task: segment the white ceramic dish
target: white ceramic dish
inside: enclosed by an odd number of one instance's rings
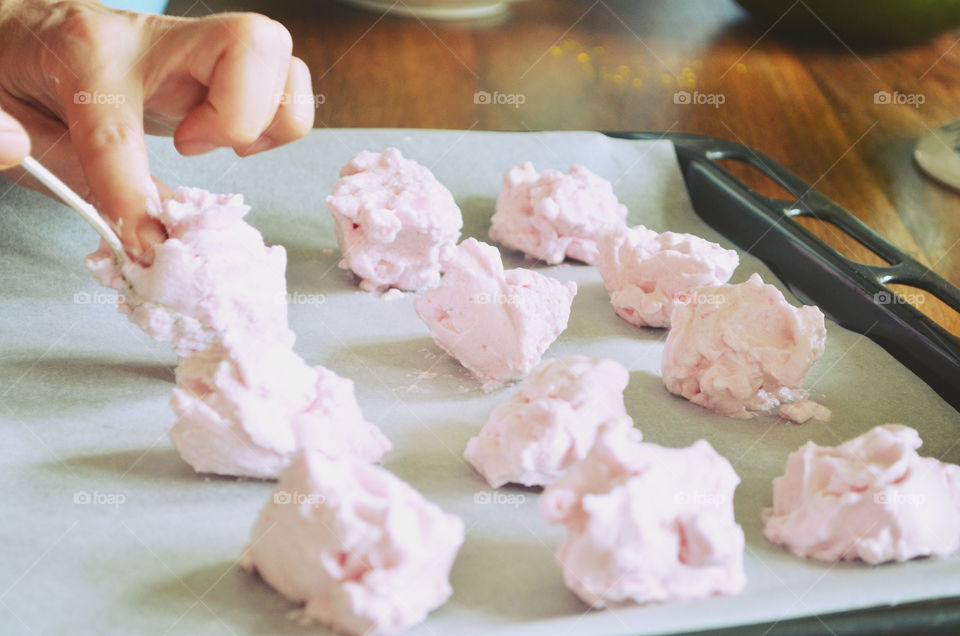
[[[486,18],[502,13],[513,0],[359,0],[340,0],[347,4],[380,12],[388,12],[392,14],[434,20],[460,20]]]

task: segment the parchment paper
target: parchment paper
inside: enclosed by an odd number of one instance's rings
[[[342,164],[356,151],[393,145],[430,168],[453,193],[465,214],[465,234],[484,239],[504,168],[528,158],[540,169],[582,163],[611,180],[633,223],[702,235],[732,248],[693,215],[670,143],[620,141],[589,133],[512,133],[328,130],[283,149],[241,161],[227,150],[191,160],[177,156],[169,140],[150,140],[154,172],[166,182],[245,194],[254,209],[247,219],[288,250],[292,322],[300,355],[356,380],[358,398],[368,418],[380,425],[396,446],[384,465],[466,522],[466,540],[452,570],[453,598],[411,634],[627,634],[699,629],[960,593],[959,557],[876,567],[855,563],[829,565],[798,559],[762,539],[760,511],[771,503],[771,479],[782,472],[786,455],[809,439],[832,445],[887,421],[919,428],[925,441],[922,453],[960,462],[960,417],[929,388],[870,340],[829,323],[827,352],[807,379],[813,396],[835,412],[832,421],[795,426],[768,415],[744,422],[717,416],[666,393],[658,377],[664,331],[632,328],[614,315],[596,269],[578,264],[538,269],[579,286],[569,327],[547,353],[548,358],[580,353],[616,358],[632,371],[626,403],[647,441],[681,447],[703,437],[730,460],[743,480],[735,497],[736,517],[746,533],[748,587],[738,597],[590,612],[565,586],[553,555],[565,533],[538,518],[535,489],[508,488],[495,495],[460,459],[466,442],[514,387],[485,395],[459,365],[442,355],[413,311],[411,296],[389,302],[357,291],[351,277],[339,269],[332,223],[324,203]],[[325,633],[321,627],[301,627],[285,616],[294,606],[235,564],[257,513],[270,494],[273,484],[197,475],[174,452],[165,433],[174,419],[168,405],[175,359],[167,346],[151,342],[114,309],[113,294],[96,286],[81,261],[98,244],[94,232],[68,210],[31,192],[3,185],[0,189],[0,401],[2,516],[0,527],[0,632],[7,634],[196,634]],[[735,282],[758,270],[767,281],[775,280],[761,263],[744,253]],[[507,267],[524,264],[516,254],[505,253]]]

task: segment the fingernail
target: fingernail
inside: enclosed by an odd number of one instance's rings
[[[29,154],[29,139],[20,131],[4,130],[0,130],[0,165],[0,169],[4,169],[12,167],[19,164],[23,157]]]
[[[242,156],[249,156],[266,150],[273,145],[273,141],[268,137],[264,136],[259,139],[239,153]]]
[[[189,141],[184,141],[177,144],[179,152],[186,156],[192,156],[204,154],[212,151],[220,147],[215,144],[200,140],[191,140]]]
[[[151,246],[164,241],[168,238],[164,227],[161,223],[154,219],[150,219],[138,225],[137,236],[142,246]]]
[[[139,246],[129,245],[125,245],[125,250],[129,258],[133,261],[137,263],[142,263],[143,253]]]
[[[150,216],[156,218],[160,216],[162,209],[159,192],[155,183],[151,181],[149,185],[149,192],[146,201],[146,210]]]

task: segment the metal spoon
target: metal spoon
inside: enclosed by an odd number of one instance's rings
[[[117,260],[121,272],[130,260],[118,236],[93,206],[88,203],[55,175],[31,156],[27,156],[21,164],[24,169],[59,197],[63,202],[74,210],[92,226],[108,245]]]

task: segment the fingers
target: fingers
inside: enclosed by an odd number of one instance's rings
[[[256,143],[275,117],[290,73],[292,44],[291,36],[282,25],[265,17],[254,14],[235,14],[202,19],[189,26],[198,32],[197,54],[190,59],[191,75],[208,89],[206,100],[191,110],[177,128],[174,138],[177,149],[184,155],[200,154],[221,146],[229,146],[240,152]],[[302,81],[302,71],[297,70],[297,82]]]
[[[258,140],[238,153],[242,156],[247,156],[289,143],[303,137],[312,129],[316,109],[309,70],[305,63],[297,57],[291,58],[285,87],[277,110],[273,120]]]
[[[76,149],[65,126],[55,118],[44,114],[18,101],[0,96],[0,106],[14,114],[29,132],[31,145],[36,158],[85,199],[93,201],[94,197],[82,169]],[[55,195],[20,168],[8,171],[5,175],[16,183],[39,191],[56,199]],[[166,238],[161,225],[151,224],[142,229],[141,243],[153,244]],[[159,193],[162,201],[173,195],[169,188],[159,181],[151,179]],[[150,252],[147,250],[144,260],[149,262]]]
[[[65,105],[71,139],[90,190],[101,212],[114,226],[131,256],[142,261],[151,261],[151,247],[165,237],[162,225],[147,211],[159,212],[159,196],[150,174],[142,121],[142,100],[135,86],[101,86],[78,92],[72,102]]]
[[[18,121],[6,113],[0,110],[0,170],[8,169],[17,165],[30,153],[30,140],[27,134]]]
[[[91,198],[89,188],[84,177],[75,151],[70,141],[68,132],[63,123],[53,116],[44,114],[31,106],[0,93],[0,108],[14,116],[28,133],[32,155],[87,201]],[[4,176],[14,183],[23,185],[55,198],[57,197],[20,167],[5,171]]]

